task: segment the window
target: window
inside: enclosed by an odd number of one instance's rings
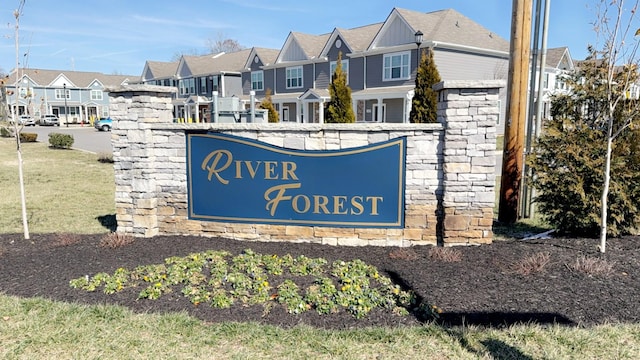
[[[207,92],[207,77],[200,77],[200,94],[206,94]]]
[[[103,92],[100,90],[91,90],[91,100],[103,100]]]
[[[392,54],[384,55],[383,66],[383,81],[401,80],[410,78],[409,66],[410,60],[410,52],[404,52],[402,53],[396,53]]]
[[[264,90],[264,75],[263,71],[255,71],[251,73],[251,89],[253,90],[257,90],[259,91]]]
[[[217,76],[213,76],[212,81],[212,91],[218,91],[219,85],[219,77]]]
[[[349,61],[347,60],[341,60],[342,70],[345,75],[347,83],[348,85],[349,75],[348,77],[349,71]],[[331,79],[333,79],[333,75],[337,67],[337,61],[334,61],[330,62],[330,69]]]
[[[190,79],[185,79],[179,80],[179,91],[180,95],[196,94],[195,93],[195,79],[193,78],[188,78]]]
[[[291,67],[286,69],[286,88],[301,88],[303,85],[303,66],[298,66],[296,67]]]
[[[64,94],[64,89],[56,89],[55,92],[55,98],[58,99],[64,99],[65,97],[63,94]],[[70,97],[70,90],[67,89],[66,92],[66,97],[68,100]]]

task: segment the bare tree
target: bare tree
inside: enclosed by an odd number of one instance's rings
[[[206,45],[210,53],[218,53],[223,52],[227,53],[242,50],[245,48],[237,40],[229,38],[228,39],[224,33],[218,33],[215,39],[206,39]]]
[[[604,174],[604,181],[601,199],[600,244],[599,248],[602,253],[606,251],[607,229],[608,198],[611,175],[612,151],[615,139],[626,129],[630,127],[634,118],[640,114],[640,99],[630,99],[633,89],[637,87],[637,74],[639,61],[638,52],[640,30],[637,26],[637,11],[640,0],[631,1],[631,7],[625,4],[625,0],[601,0],[597,9],[597,14],[594,28],[599,40],[602,40],[602,49],[596,51],[598,58],[593,60],[605,62],[606,82],[603,87],[606,94],[606,100],[601,109],[596,109],[600,114],[602,123],[606,130],[606,154]]]
[[[24,234],[24,238],[28,240],[30,238],[27,219],[26,204],[26,200],[24,184],[23,166],[20,135],[20,130],[18,126],[17,111],[18,113],[18,99],[20,94],[19,87],[20,80],[19,77],[19,22],[25,2],[25,0],[21,0],[19,3],[19,7],[14,11],[15,23],[15,31],[14,35],[15,39],[16,64],[15,71],[15,85],[16,89],[15,94],[15,105],[12,113],[14,130],[14,134],[16,139],[18,160],[19,176],[20,189],[21,193],[22,215]]]

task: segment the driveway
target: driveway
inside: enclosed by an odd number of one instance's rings
[[[94,153],[112,153],[111,136],[111,132],[105,132],[99,131],[87,125],[83,126],[77,125],[72,125],[68,127],[63,125],[59,126],[38,126],[32,127],[25,127],[23,132],[35,133],[38,134],[37,140],[44,143],[48,143],[48,135],[53,132],[58,133],[68,134],[72,135],[74,139],[73,148]]]

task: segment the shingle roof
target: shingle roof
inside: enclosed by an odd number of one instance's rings
[[[193,76],[205,75],[219,73],[225,71],[242,71],[244,66],[251,51],[251,49],[245,49],[234,52],[218,54],[212,54],[201,56],[183,56],[185,62]]]
[[[291,34],[296,40],[307,56],[309,58],[313,58],[319,56],[331,34],[314,35],[297,32],[292,32]]]
[[[153,76],[153,79],[160,79],[169,78],[175,76],[177,68],[179,61],[171,62],[147,61],[146,63],[148,68]]]
[[[116,86],[121,85],[126,82],[134,82],[139,80],[141,76],[135,75],[109,75],[96,72],[87,72],[73,71],[57,70],[35,69],[18,69],[22,74],[28,77],[37,84],[41,86],[47,86],[56,80],[60,75],[64,75],[72,84],[78,87],[89,87],[94,80],[97,80],[105,86]],[[10,78],[15,80],[15,69]]]
[[[357,52],[364,51],[369,46],[371,42],[382,26],[383,24],[382,22],[374,24],[349,29],[345,29],[337,28],[344,37],[344,39],[348,44],[353,52]]]
[[[458,12],[452,9],[443,10],[426,13],[404,9],[396,8],[397,13],[414,29],[422,31],[424,35],[424,41],[437,41],[486,49],[508,52],[510,45],[508,41]]]
[[[263,48],[255,47],[254,50],[255,50],[257,54],[265,65],[273,64],[275,62],[280,51],[280,49],[275,49]]]
[[[560,63],[565,55],[567,51],[568,47],[561,47],[559,48],[555,48],[547,49],[546,58],[546,63],[545,65],[550,67],[557,68],[558,68]]]

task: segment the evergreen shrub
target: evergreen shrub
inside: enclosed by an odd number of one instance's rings
[[[54,133],[49,133],[49,143],[52,148],[61,149],[70,149],[74,142],[73,136],[68,134]]]

